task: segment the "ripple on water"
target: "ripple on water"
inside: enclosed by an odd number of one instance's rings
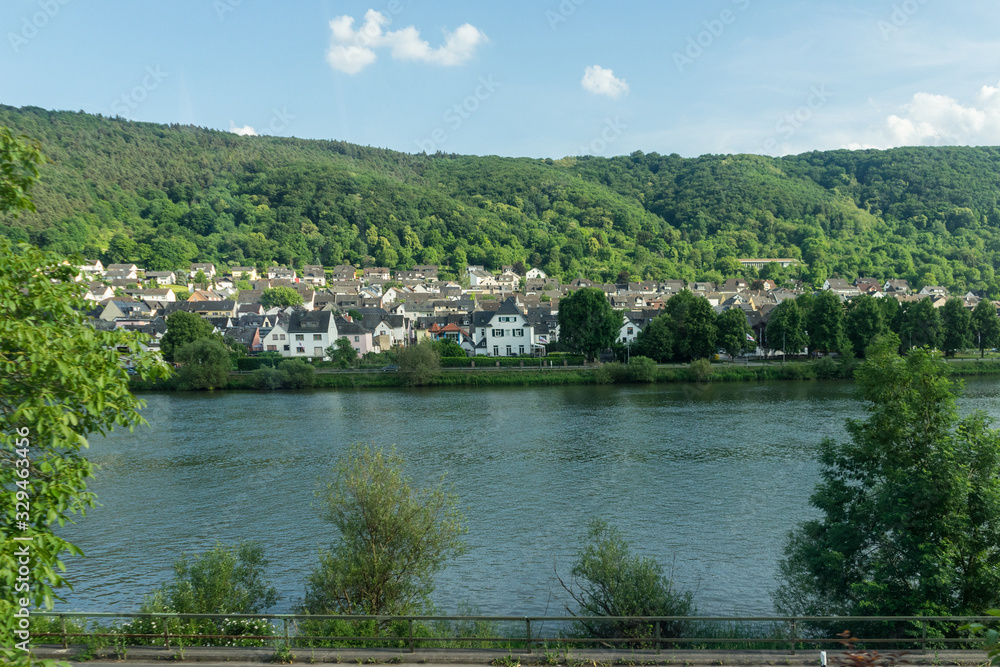
[[[862,416],[850,383],[801,383],[786,384],[512,389],[192,395],[150,394],[145,415],[151,426],[93,439],[90,455],[102,468],[92,486],[103,505],[63,532],[84,548],[88,558],[70,560],[69,575],[76,585],[63,608],[111,611],[134,611],[144,595],[169,578],[174,558],[245,538],[262,542],[272,562],[271,577],[282,597],[277,609],[288,611],[303,594],[303,582],[320,548],[332,540],[312,505],[316,481],[353,442],[396,444],[416,484],[430,484],[444,475],[461,500],[469,525],[469,552],[440,575],[434,601],[446,612],[466,601],[485,613],[560,614],[568,598],[555,577],[567,575],[591,517],[602,517],[618,525],[639,553],[657,558],[683,588],[694,590],[700,610],[710,613],[769,614],[776,570],[788,529],[812,514],[807,502],[817,478],[816,445],[823,436],[842,437],[844,418]],[[969,381],[963,406],[1000,414],[995,381]]]

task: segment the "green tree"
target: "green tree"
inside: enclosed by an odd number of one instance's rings
[[[805,317],[796,300],[788,299],[779,304],[770,312],[765,331],[768,347],[772,349],[779,349],[786,353],[799,354],[808,344],[808,337],[805,330]]]
[[[0,655],[9,665],[31,665],[25,615],[39,608],[51,609],[59,587],[68,584],[62,575],[64,554],[83,555],[76,546],[54,533],[53,524],[64,525],[94,505],[94,495],[86,490],[95,468],[81,453],[91,433],[105,434],[116,425],[131,428],[144,422],[138,412],[145,404],[131,393],[122,364],[128,360],[142,379],[166,378],[170,370],[140,349],[145,337],[121,331],[97,331],[86,322],[83,312],[89,307],[71,264],[80,262],[79,256],[69,259],[0,238],[0,488],[0,531],[4,541],[0,557]],[[13,137],[9,130],[0,127],[0,213],[16,216],[20,211],[34,210],[31,194],[43,158],[36,142]],[[18,571],[28,557],[27,575]]]
[[[290,287],[282,286],[268,288],[263,291],[260,298],[261,305],[268,309],[275,307],[279,307],[283,308],[302,305],[303,299],[300,293]]]
[[[178,372],[178,382],[181,389],[189,390],[206,389],[211,390],[226,386],[232,365],[230,354],[224,344],[212,338],[200,338],[185,345],[175,352],[174,357],[177,362],[183,364]]]
[[[329,346],[325,351],[326,355],[340,367],[345,368],[353,367],[356,363],[358,358],[358,353],[356,349],[352,347],[351,343],[347,337],[340,337],[335,342],[333,346]]]
[[[661,314],[652,319],[640,332],[636,341],[636,345],[638,353],[660,363],[670,361],[673,355],[673,348],[674,336],[672,319],[667,314]]]
[[[674,336],[674,359],[680,361],[690,361],[701,358],[711,358],[716,352],[718,331],[715,323],[716,315],[708,300],[687,290],[682,290],[667,301],[664,312],[672,321]]]
[[[930,298],[924,298],[919,301],[905,304],[902,314],[900,334],[901,344],[907,349],[926,347],[939,350],[941,344],[942,328],[938,309],[934,308]]]
[[[336,463],[329,481],[322,482],[316,493],[322,518],[335,528],[335,541],[329,550],[321,552],[319,564],[309,576],[302,610],[311,614],[339,614],[402,615],[429,611],[435,576],[450,560],[464,553],[467,547],[461,538],[467,530],[455,496],[442,483],[427,489],[414,488],[404,473],[404,462],[394,448],[387,452],[380,448],[354,446]]]
[[[285,374],[284,386],[293,389],[308,388],[313,386],[315,382],[315,369],[313,366],[302,359],[286,359],[277,366],[278,371]]]
[[[971,323],[971,312],[965,308],[963,301],[957,298],[950,298],[940,310],[941,327],[942,331],[941,338],[941,350],[948,356],[954,356],[957,351],[968,348],[971,343],[970,327]]]
[[[846,344],[846,339],[844,329],[844,307],[840,297],[832,291],[826,290],[817,294],[809,311],[806,324],[809,338],[809,345],[812,352],[827,352],[838,351],[842,352]]]
[[[997,316],[997,310],[995,305],[987,299],[982,299],[973,310],[971,317],[970,326],[971,335],[976,346],[979,350],[982,358],[986,349],[991,349],[1000,345],[1000,320]]]
[[[218,544],[211,550],[191,559],[184,555],[174,562],[174,579],[145,597],[139,609],[141,613],[246,614],[264,613],[277,602],[277,590],[266,581],[267,560],[261,547],[255,542],[240,542],[236,547],[229,547]],[[189,635],[244,634],[257,636],[269,633],[268,626],[252,620],[236,619],[169,619],[170,632]],[[162,633],[163,628],[159,621],[137,617],[126,626],[131,633],[151,634]],[[237,639],[238,645],[258,645],[254,639],[245,643]],[[202,640],[212,644],[217,642],[211,640]]]
[[[277,601],[277,591],[266,579],[267,560],[262,547],[257,542],[243,541],[234,547],[217,544],[213,549],[191,559],[184,554],[173,564],[174,580],[162,585],[155,593],[146,598],[144,606],[151,612],[162,612],[216,614],[259,614],[267,612]]]
[[[15,137],[9,128],[0,126],[0,213],[11,213],[15,215],[20,211],[36,211],[32,195],[32,191],[39,177],[39,166],[47,163],[38,142],[26,136]]]
[[[160,348],[164,358],[168,361],[175,361],[175,355],[184,346],[197,340],[213,337],[214,328],[210,322],[194,313],[183,311],[175,311],[166,318],[167,329],[160,342]]]
[[[560,329],[559,342],[570,351],[581,353],[592,359],[601,350],[611,347],[617,337],[623,321],[622,313],[613,309],[602,290],[595,288],[582,288],[560,299],[559,303],[558,320]]]
[[[450,339],[441,339],[434,342],[439,354],[443,358],[447,357],[451,358],[460,357],[468,357],[466,351],[462,348],[460,344]]]
[[[876,299],[867,294],[862,294],[848,303],[845,321],[845,328],[846,334],[854,350],[863,355],[864,350],[873,343],[876,337],[888,332],[882,309]]]
[[[570,583],[559,581],[577,605],[576,609],[566,607],[571,615],[583,617],[624,616],[688,616],[696,614],[692,593],[677,591],[671,580],[664,575],[662,566],[654,559],[633,554],[620,531],[601,520],[595,519],[590,521],[584,548],[579,553],[571,571],[572,577]],[[654,630],[647,621],[603,621],[581,620],[577,622],[579,633],[589,637],[612,638],[637,638],[654,636]],[[671,621],[661,624],[660,636],[684,637],[687,625],[684,621]]]
[[[752,331],[748,323],[746,315],[740,308],[730,308],[716,318],[716,324],[718,331],[718,344],[729,354],[731,359],[742,352],[754,349],[755,343],[751,340]]]
[[[821,615],[977,615],[1000,602],[1000,461],[1000,435],[981,412],[959,419],[946,366],[939,356],[924,349],[913,349],[904,360],[897,355],[899,340],[891,333],[869,348],[866,361],[855,374],[868,417],[847,422],[848,442],[839,443],[827,438],[820,444],[821,478],[810,501],[823,515],[791,532],[781,567],[782,583],[775,594],[776,606],[782,614]],[[895,636],[904,636],[907,624],[896,624],[890,629]]]
[[[201,289],[208,289],[208,285],[209,281],[207,276],[202,269],[199,268],[195,275],[194,282],[196,287],[200,286]]]
[[[440,356],[434,342],[428,339],[423,339],[418,344],[399,348],[396,355],[400,370],[405,373],[405,380],[408,384],[416,386],[428,384],[439,376],[441,371]]]

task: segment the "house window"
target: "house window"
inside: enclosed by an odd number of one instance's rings
[[[290,351],[290,346],[288,345],[284,345],[283,348],[284,351]]]
[[[506,355],[509,356],[513,356],[512,353],[512,349],[511,345],[507,345],[506,348]]]
[[[268,351],[277,351],[277,346],[275,345],[268,345],[267,348]]]
[[[627,333],[628,335],[632,335],[633,333],[633,329],[632,327],[628,327],[627,329]]]
[[[524,355],[525,353],[525,349],[523,345],[519,346],[519,353],[520,355]]]
[[[486,329],[481,329],[481,337],[485,338],[486,336]]]
[[[504,330],[502,329],[493,329],[492,333],[494,337],[503,337],[504,335]]]
[[[493,356],[499,356],[499,350],[498,346],[493,346]]]
[[[302,334],[296,334],[295,336],[295,340],[298,341],[303,341],[304,339],[304,335]]]
[[[524,330],[522,329],[514,329],[511,334],[515,337],[523,337],[524,335]]]
[[[324,352],[322,347],[314,347],[314,356],[319,357],[320,357],[324,356]]]
[[[322,340],[322,335],[320,334],[313,334],[313,339],[314,341],[318,341]]]
[[[278,337],[278,339],[283,341],[284,340],[286,339],[285,334],[279,334]]]

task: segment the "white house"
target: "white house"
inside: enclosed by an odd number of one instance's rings
[[[544,271],[539,268],[532,268],[527,271],[525,278],[528,279],[547,279],[547,275]]]
[[[527,319],[525,315],[517,306],[514,298],[509,298],[501,304],[499,309],[493,312],[480,311],[473,313],[473,320],[470,333],[476,345],[476,356],[508,357],[531,354],[533,342],[535,338],[534,327]]]
[[[286,357],[301,358],[324,358],[326,348],[334,344],[338,337],[336,323],[333,313],[329,311],[315,311],[307,312],[297,311],[292,313],[287,328],[277,324],[261,342],[265,351],[276,351]]]
[[[177,277],[174,271],[147,271],[145,274],[146,281],[153,280],[159,285],[172,285],[177,284]]]
[[[623,318],[623,323],[620,329],[618,337],[618,342],[625,345],[630,345],[636,341],[641,330],[640,327],[631,320],[628,314],[625,314]]]
[[[193,279],[197,276],[198,272],[202,271],[206,277],[210,279],[215,277],[216,273],[216,268],[214,264],[210,263],[191,263],[189,269],[189,277]]]

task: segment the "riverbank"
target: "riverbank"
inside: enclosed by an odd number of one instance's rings
[[[646,369],[643,374],[636,374],[629,365],[616,363],[589,366],[519,367],[443,368],[438,375],[427,378],[421,386],[442,387],[559,386],[597,384],[701,383],[780,381],[808,381],[826,379],[851,379],[858,363],[845,364],[826,357],[816,360],[788,362],[772,361],[743,364],[736,362],[695,363],[687,365],[660,365]],[[406,372],[352,371],[319,369],[314,376],[313,388],[343,389],[408,387],[414,385]],[[1000,375],[1000,360],[958,359],[947,362],[952,376],[971,377]],[[256,390],[253,374],[233,372],[225,390]],[[147,382],[133,378],[131,385],[135,391],[171,391],[176,389],[171,381]]]

